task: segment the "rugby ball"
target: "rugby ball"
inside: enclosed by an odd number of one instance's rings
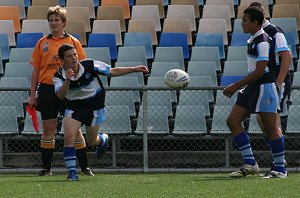
[[[173,89],[182,89],[188,86],[190,82],[190,77],[185,71],[178,69],[172,69],[167,72],[166,71],[165,77],[165,81],[166,85]]]

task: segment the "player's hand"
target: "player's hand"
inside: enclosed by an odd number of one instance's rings
[[[37,106],[37,101],[35,97],[36,96],[30,96],[27,101],[28,101],[28,103],[30,107]]]
[[[134,68],[136,73],[137,72],[149,73],[149,71],[147,67],[143,65],[138,65],[140,66],[135,66]]]
[[[235,93],[238,89],[235,85],[236,84],[230,84],[230,85],[224,88],[223,93],[226,97],[231,98]]]
[[[74,75],[74,73],[72,69],[71,68],[67,70],[66,73],[66,79],[70,81],[71,79]]]

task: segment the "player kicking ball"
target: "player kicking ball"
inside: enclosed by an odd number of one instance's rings
[[[76,173],[76,153],[74,145],[76,134],[83,124],[86,126],[86,139],[89,146],[97,146],[96,154],[99,158],[105,153],[108,143],[108,135],[103,133],[98,133],[100,124],[106,119],[105,100],[105,90],[98,75],[104,75],[110,77],[124,75],[129,73],[138,72],[148,73],[147,67],[140,65],[141,66],[113,68],[112,67],[102,62],[90,59],[79,61],[76,50],[73,45],[65,44],[60,47],[58,51],[58,55],[62,62],[63,67],[55,73],[53,80],[58,98],[66,101],[66,108],[63,121],[64,133],[64,160],[68,169],[69,174],[66,180],[75,181],[79,179]]]

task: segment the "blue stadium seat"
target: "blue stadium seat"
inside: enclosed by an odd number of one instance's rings
[[[225,59],[225,55],[224,42],[223,34],[219,33],[197,33],[196,38],[195,46],[217,46],[219,49],[220,58],[223,59]]]
[[[221,76],[221,79],[220,86],[227,86],[240,80],[244,78],[246,76]]]
[[[2,60],[7,60],[9,59],[10,51],[9,43],[9,39],[7,34],[0,34],[0,47],[2,55]]]
[[[298,58],[297,51],[296,43],[294,37],[293,33],[291,32],[285,32],[285,36],[288,44],[290,47],[291,52],[293,59],[297,59]]]
[[[31,48],[35,47],[35,46],[39,39],[43,37],[43,33],[39,32],[34,32],[36,33],[19,33],[17,34],[16,45],[17,48]]]
[[[110,51],[111,60],[112,59],[117,59],[117,50],[116,39],[115,34],[111,33],[92,33],[89,35],[88,46],[89,47],[109,47]]]
[[[230,45],[233,46],[247,46],[247,40],[251,37],[250,33],[249,33],[233,32],[232,35],[231,41]]]
[[[162,47],[182,47],[183,51],[183,55],[184,59],[188,59],[190,58],[189,51],[188,41],[188,37],[186,33],[174,33],[164,32],[162,33],[161,33],[159,46]]]
[[[140,32],[128,32],[126,33],[125,34],[124,41],[124,45],[122,46],[144,46],[146,51],[146,58],[149,59],[153,59],[154,57],[153,53],[152,38],[151,33],[145,32],[144,33]]]

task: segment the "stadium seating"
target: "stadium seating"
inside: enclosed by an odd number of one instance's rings
[[[146,54],[146,58],[149,59],[153,59],[154,57],[153,50],[151,33],[147,32],[141,33],[143,32],[136,32],[138,33],[132,32],[126,32],[124,38],[124,46],[144,46],[145,48]]]
[[[48,7],[52,6],[59,5],[59,0],[31,0],[32,2],[32,6],[50,6]]]
[[[91,33],[89,36],[88,46],[89,48],[100,47],[107,47],[109,48],[110,58],[113,59],[117,59],[118,51],[117,49],[116,38],[115,34],[111,33]]]
[[[148,66],[147,61],[145,47],[143,46],[126,46],[122,47],[119,47],[118,55],[117,60],[119,62],[140,62],[143,64],[141,65]]]
[[[23,20],[22,27],[22,29],[21,33],[27,33],[42,32],[44,36],[45,35],[49,34],[49,25],[48,20],[44,19],[25,19],[27,20]]]
[[[155,52],[155,56],[154,61],[157,62],[175,62],[179,64],[180,69],[185,70],[183,54],[183,51],[181,47],[157,47]]]
[[[171,32],[173,33],[164,32],[162,33],[161,33],[159,45],[161,47],[182,47],[184,59],[189,60],[190,56],[189,51],[188,39],[188,35],[185,33],[177,33]]]
[[[158,6],[156,5],[140,5],[136,6],[133,6],[132,8],[132,12],[131,19],[153,19],[155,22],[156,31],[160,32],[161,30],[161,26],[159,13]]]
[[[3,76],[4,74],[4,69],[3,65],[2,56],[1,47],[0,49],[0,75]]]
[[[227,32],[225,24],[225,19],[213,19],[203,18],[199,20],[198,34],[199,33],[219,33],[223,35],[224,43],[225,46],[229,45],[228,44],[228,39]]]
[[[229,107],[233,106],[237,97],[237,94],[235,94],[230,98],[226,97],[223,93],[223,90],[217,90],[216,95],[216,99],[215,106],[231,106]]]
[[[18,132],[18,127],[17,116],[16,107],[14,106],[0,106],[0,111],[1,115],[6,115],[4,116],[0,116],[0,121],[1,125],[0,126],[0,133],[3,134],[17,134]]]
[[[47,19],[47,12],[49,8],[49,6],[30,6],[29,8],[28,6],[27,15],[27,19],[26,17],[27,21],[29,19]]]
[[[28,63],[20,63],[12,62],[14,63],[9,62],[7,64],[6,62],[5,73],[4,77],[26,77],[28,80],[29,84],[31,84],[32,66]]]
[[[89,15],[90,19],[95,19],[95,13],[94,4],[93,0],[83,0],[85,1],[77,0],[67,0],[66,3],[66,7],[88,7],[89,9]]]
[[[160,18],[163,19],[165,18],[165,14],[163,0],[136,0],[136,5],[156,5],[158,6],[159,14]]]
[[[201,134],[205,134],[207,133],[206,120],[205,121],[204,107],[202,106],[177,106],[175,119],[174,128],[172,134],[181,135],[193,135],[197,134],[197,135]]]
[[[230,46],[247,46],[247,42],[250,38],[251,34],[250,36],[250,33],[234,32],[233,31],[232,36]]]
[[[244,76],[223,76],[225,75],[221,76],[220,85],[221,86],[227,86],[240,80],[246,77]]]
[[[123,7],[124,13],[125,20],[126,19],[130,19],[131,17],[130,11],[129,2],[128,0],[102,0],[101,2],[101,6],[118,6]]]
[[[213,61],[190,61],[188,64],[187,73],[191,76],[210,76],[211,80],[211,85],[217,86],[217,74],[215,64]]]
[[[227,60],[230,61],[246,61],[247,59],[247,46],[228,46],[227,56]]]
[[[129,107],[127,106],[121,105],[123,106],[117,105],[111,106],[107,105],[106,107],[107,111],[107,120],[101,124],[101,129],[109,134],[120,134],[122,135],[131,134],[131,127],[129,111]]]
[[[91,32],[91,26],[90,19],[89,8],[87,7],[65,7],[66,10],[68,14],[68,20],[71,21],[83,21],[84,23],[84,25],[82,26],[80,26],[80,28],[84,27],[84,31],[87,33]],[[68,23],[69,23],[68,21],[67,25],[68,27]]]
[[[248,65],[247,61],[225,61],[224,65],[224,69],[223,74],[225,76],[239,76],[237,75],[243,76],[247,76],[248,74]]]
[[[223,1],[215,0],[207,0],[206,3],[206,5],[225,5],[229,6],[230,10],[230,17],[231,19],[235,18],[234,2],[233,0],[227,0]]]
[[[203,8],[203,13],[202,18],[205,19],[225,19],[226,29],[227,32],[231,32],[232,31],[231,20],[230,11],[230,7],[227,5],[209,5],[205,4]]]
[[[188,19],[190,22],[190,31],[195,32],[196,32],[196,24],[195,19],[194,6],[192,5],[169,5],[168,8],[166,19],[172,19],[170,18],[181,19]]]
[[[216,71],[221,71],[221,64],[220,60],[221,58],[219,54],[219,48],[217,47],[205,47],[195,46],[192,48],[191,57],[190,61],[213,61],[215,64]]]
[[[26,18],[25,6],[24,5],[24,0],[1,0],[0,3],[0,7],[5,6],[16,6],[18,9],[18,17],[21,21],[22,20]],[[7,14],[11,15],[15,14],[13,12],[11,13],[10,14],[8,10],[7,9]],[[3,14],[4,14],[4,13],[0,13]],[[2,10],[0,11],[2,12]]]
[[[297,30],[300,31],[300,10],[299,5],[293,4],[275,4],[273,7],[272,18],[296,18],[297,24]]]
[[[92,33],[111,33],[115,34],[116,39],[116,43],[118,46],[122,46],[123,44],[122,38],[121,35],[120,21],[118,20],[96,20],[93,22],[93,26]]]
[[[168,108],[165,106],[149,106],[148,104],[147,111],[147,115],[148,119],[146,123],[148,127],[146,129],[149,135],[154,135],[156,134],[165,135],[169,134],[169,130],[168,113]],[[143,134],[143,130],[144,126],[143,118],[144,116],[143,106],[141,105],[139,110],[139,114],[135,134]]]
[[[97,12],[97,20],[119,20],[120,24],[121,33],[122,32],[126,32],[126,27],[124,15],[124,11],[123,11],[122,7],[116,6],[99,6]]]
[[[34,32],[30,33],[18,33],[16,39],[16,47],[19,48],[31,48],[35,47],[35,46],[39,39],[43,37],[43,33],[41,32]]]
[[[87,45],[87,41],[85,29],[81,27],[84,27],[84,21],[78,20],[80,21],[68,21],[65,27],[66,32],[68,32],[70,34],[75,35],[73,34],[79,35],[79,40],[81,44],[81,45],[85,46]]]
[[[153,62],[152,65],[151,70],[151,74],[149,74],[153,77],[164,77],[167,71],[171,70],[172,69],[179,69],[179,65],[178,63],[170,62]]]
[[[210,134],[231,134],[231,133],[226,123],[226,120],[230,113],[232,108],[232,106],[214,106],[213,114],[212,119],[212,124]]]
[[[166,18],[164,21],[163,28],[163,32],[183,33],[186,33],[188,37],[188,44],[191,45],[193,44],[191,29],[191,27],[190,20],[185,18],[176,19],[174,18]]]
[[[21,30],[21,25],[19,17],[19,8],[16,6],[0,6],[0,20],[12,20],[14,25],[14,29],[15,33],[20,32]]]
[[[11,47],[15,47],[16,44],[15,37],[14,25],[12,20],[0,20],[0,33],[7,34],[9,39],[9,46]]]
[[[30,86],[27,78],[25,77],[1,77],[0,82],[0,87],[2,88],[6,87],[7,88],[30,88]]]
[[[87,58],[91,58],[92,59],[101,61],[107,64],[111,65],[111,60],[110,51],[109,47],[87,47],[83,48],[86,54]]]
[[[157,34],[156,30],[155,21],[152,19],[132,19],[134,20],[129,20],[128,28],[128,32],[143,32],[141,33],[147,32],[151,33],[152,41],[152,45],[158,45]]]
[[[203,5],[203,0],[202,2],[198,0],[172,0],[171,3],[171,5],[193,5],[194,9],[194,14],[196,19],[197,17],[197,19],[201,17],[200,16],[199,5]]]
[[[1,32],[0,37],[0,45],[2,60],[8,60],[9,58],[10,52],[9,39],[7,34],[2,34]]]
[[[195,46],[217,46],[219,49],[220,58],[223,59],[225,59],[225,51],[224,44],[225,46],[223,34],[219,33],[197,33],[196,37]]]

